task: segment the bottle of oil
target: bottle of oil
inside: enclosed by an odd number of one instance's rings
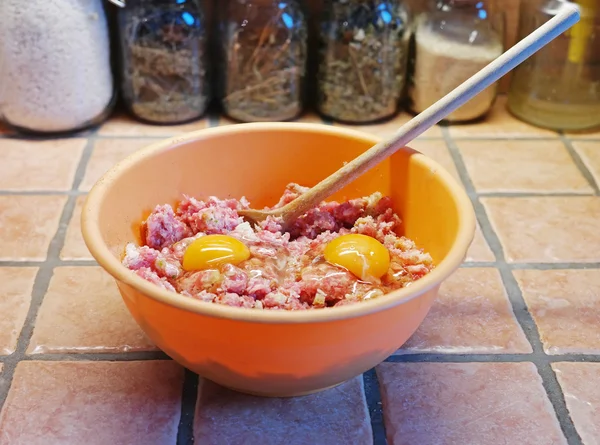
[[[600,9],[598,0],[576,0],[581,9],[581,20],[569,31],[563,34],[524,62],[515,69],[508,95],[508,108],[512,114],[525,121],[541,127],[557,130],[581,130],[600,126]],[[521,2],[519,30],[519,38],[522,38],[557,14],[567,0],[530,0]]]

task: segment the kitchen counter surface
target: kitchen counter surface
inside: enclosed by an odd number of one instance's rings
[[[121,158],[157,139],[208,126],[232,124],[224,119],[212,118],[177,127],[148,126],[117,116],[95,130],[63,139],[39,140],[16,138],[0,128],[0,445],[113,444],[203,444],[386,444],[394,445],[465,444],[600,445],[600,132],[570,135],[538,129],[513,119],[505,110],[502,98],[486,121],[468,125],[432,128],[411,146],[438,160],[465,186],[477,213],[478,230],[464,266],[441,287],[440,295],[422,326],[401,350],[364,376],[322,393],[297,399],[260,399],[230,392],[185,371],[158,351],[141,332],[125,308],[112,279],[93,262],[80,236],[79,214],[86,193],[102,173]],[[404,113],[392,122],[356,128],[386,136],[409,118]],[[321,122],[310,114],[299,120]]]

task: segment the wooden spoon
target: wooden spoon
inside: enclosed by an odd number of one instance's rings
[[[393,154],[489,86],[579,21],[580,17],[579,7],[574,4],[565,3],[559,13],[445,96],[403,125],[395,135],[375,145],[297,198],[283,207],[271,210],[258,210],[250,209],[237,212],[249,222],[254,223],[262,221],[269,216],[282,217],[282,226],[284,231],[288,230],[295,220],[364,173]]]

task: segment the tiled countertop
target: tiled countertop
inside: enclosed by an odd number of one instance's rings
[[[463,183],[476,209],[479,227],[465,265],[442,287],[439,298],[419,330],[398,353],[361,377],[325,392],[297,399],[259,399],[227,391],[182,369],[152,346],[127,312],[112,279],[93,262],[80,236],[79,215],[85,194],[104,171],[120,159],[157,138],[227,122],[211,119],[176,127],[151,127],[117,116],[98,129],[66,139],[38,141],[0,135],[0,445],[111,444],[195,444],[372,444],[408,445],[527,444],[600,445],[600,134],[564,135],[533,128],[508,116],[502,99],[485,122],[466,126],[434,127],[412,146],[439,161]],[[401,115],[394,122],[359,128],[386,136],[409,116]],[[301,120],[319,121],[310,115]]]

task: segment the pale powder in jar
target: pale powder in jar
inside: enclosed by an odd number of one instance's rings
[[[78,129],[102,115],[111,102],[114,90],[110,59],[110,44],[107,23],[101,0],[0,0],[0,118],[13,125],[34,131],[57,132]]]
[[[412,84],[409,90],[412,111],[419,113],[426,109],[499,56],[503,50],[502,43],[498,41],[490,42],[484,45],[475,45],[453,41],[446,38],[425,26],[418,26],[415,36],[416,50]],[[463,121],[474,119],[484,114],[492,104],[496,94],[496,83],[483,91],[448,116],[446,120]]]

